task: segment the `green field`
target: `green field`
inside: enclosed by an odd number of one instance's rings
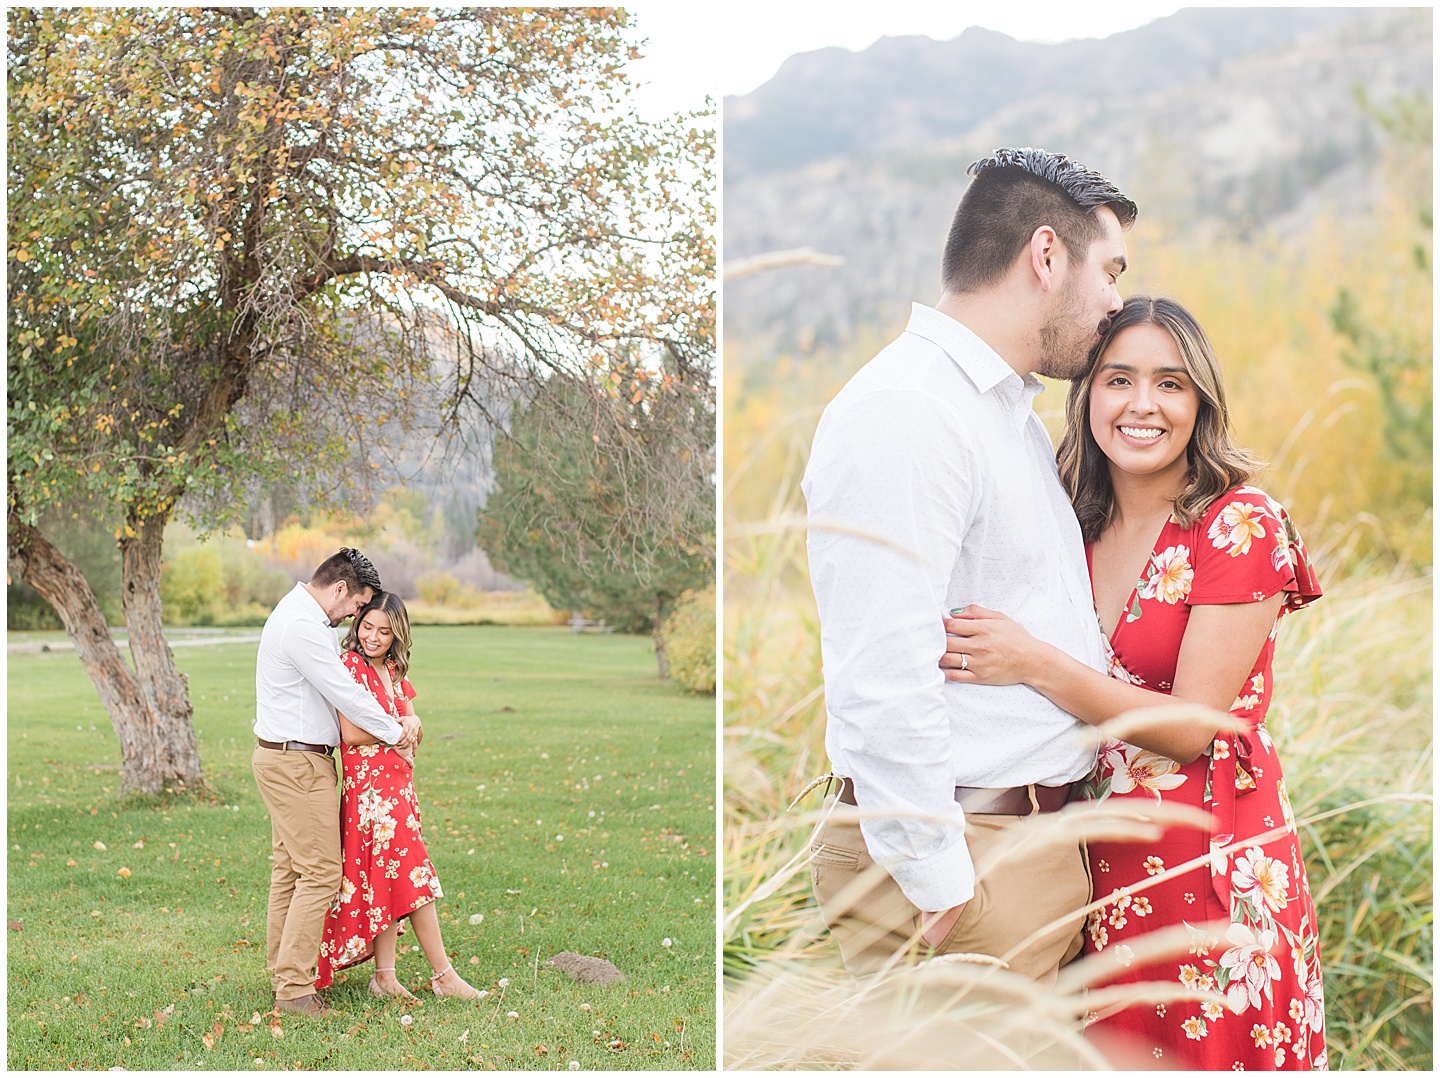
[[[411,676],[427,734],[415,771],[428,849],[446,892],[438,911],[455,968],[491,996],[470,1005],[421,994],[421,1005],[383,1003],[366,992],[369,965],[337,977],[327,1018],[274,1017],[265,960],[265,908],[269,874],[269,822],[250,773],[255,644],[231,643],[175,651],[189,683],[211,797],[176,796],[161,802],[117,802],[119,745],[74,652],[12,653],[9,658],[8,1063],[9,1069],[410,1069],[415,1068],[560,1069],[712,1069],[715,1065],[714,698],[690,696],[657,678],[648,639],[545,628],[417,627]],[[607,957],[631,978],[610,990],[581,986],[537,963],[564,949]],[[431,970],[403,935],[398,976],[417,990]]]

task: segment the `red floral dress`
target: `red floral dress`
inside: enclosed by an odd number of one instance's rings
[[[420,812],[411,768],[388,746],[342,747],[342,839],[343,879],[327,915],[319,955],[316,989],[329,986],[333,973],[372,958],[374,937],[418,908],[442,896],[441,887],[422,840]],[[348,651],[343,660],[357,681],[368,689],[387,712],[397,717],[409,711],[408,703],[416,694],[408,679],[397,679],[393,663],[389,670],[392,685],[398,684],[398,700],[386,693],[378,674],[364,657]]]
[[[1315,914],[1292,810],[1275,748],[1264,722],[1273,689],[1272,663],[1279,616],[1230,712],[1249,724],[1247,733],[1217,735],[1206,755],[1187,765],[1112,739],[1102,746],[1090,796],[1185,804],[1211,813],[1209,832],[1173,825],[1156,841],[1088,843],[1096,900],[1193,860],[1197,866],[1092,912],[1087,925],[1087,952],[1113,956],[1118,972],[1106,985],[1153,980],[1217,994],[1225,999],[1136,1004],[1091,1024],[1090,1034],[1158,1067],[1215,1070],[1326,1069],[1323,993]],[[1240,487],[1217,499],[1201,521],[1188,529],[1168,520],[1127,608],[1109,639],[1113,676],[1163,692],[1170,691],[1190,610],[1194,605],[1257,602],[1284,591],[1281,617],[1321,596],[1303,543],[1283,507],[1255,487]],[[1148,932],[1182,924],[1191,930],[1189,953],[1142,967],[1134,960],[1131,944]],[[1278,828],[1280,835],[1260,841],[1259,837]]]

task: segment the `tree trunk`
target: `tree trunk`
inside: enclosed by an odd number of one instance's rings
[[[192,748],[193,765],[182,772],[174,764],[179,755],[165,748],[173,739],[161,735],[168,725],[152,704],[153,692],[144,691],[143,677],[137,678],[125,664],[95,597],[80,571],[35,528],[22,522],[12,513],[8,519],[8,566],[11,574],[20,576],[50,603],[58,614],[112,722],[122,751],[122,779],[119,793],[158,793],[169,783],[201,784],[201,777],[187,698],[184,705],[185,734]]]
[[[164,520],[156,516],[142,522],[133,520],[129,523],[136,537],[122,539],[122,598],[131,652],[140,688],[153,721],[150,726],[157,766],[151,772],[136,777],[150,793],[169,785],[200,786],[203,782],[198,745],[193,726],[193,714],[186,678],[177,668],[172,651],[164,635],[160,583]]]
[[[656,602],[656,612],[654,620],[653,637],[657,662],[659,679],[664,680],[669,677],[669,665],[663,629],[664,623],[664,613],[663,600],[657,595]]]

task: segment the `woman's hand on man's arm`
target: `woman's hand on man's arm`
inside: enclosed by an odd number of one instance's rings
[[[946,634],[946,652],[939,661],[946,680],[972,684],[999,685],[1029,684],[1048,647],[1007,615],[972,604],[943,618]]]
[[[963,618],[946,618],[947,652],[940,662],[948,680],[981,684],[1027,684],[1081,721],[1096,726],[1125,712],[1171,704],[1198,704],[1222,713],[1215,722],[1184,723],[1162,720],[1146,728],[1127,731],[1124,740],[1184,764],[1193,761],[1207,749],[1251,672],[1278,614],[1283,592],[1259,602],[1194,606],[1180,649],[1173,690],[1167,694],[1112,678],[1035,638],[1004,615],[969,606]],[[960,669],[962,653],[966,657],[964,670]]]
[[[350,722],[344,714],[337,711],[337,715],[340,725],[342,742],[347,746],[358,747],[384,744],[379,739]],[[410,745],[405,745],[402,737],[402,742],[391,748],[409,765],[413,767],[414,757],[414,743],[418,743],[418,739]],[[419,730],[419,719],[414,714],[401,717],[402,730],[406,728],[407,719],[413,724],[415,730]]]

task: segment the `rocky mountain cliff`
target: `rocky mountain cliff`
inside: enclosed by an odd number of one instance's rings
[[[1304,219],[1326,203],[1353,209],[1375,195],[1380,127],[1357,99],[1357,87],[1374,103],[1432,93],[1431,9],[1189,8],[1142,28],[1102,39],[1040,46],[974,27],[949,43],[914,37],[884,39],[860,54],[832,48],[790,58],[773,79],[751,94],[724,100],[724,234],[726,262],[770,251],[806,246],[846,258],[841,268],[790,267],[726,284],[725,333],[768,349],[810,338],[844,342],[861,324],[902,320],[911,299],[934,302],[941,245],[970,162],[1000,145],[1034,145],[1062,151],[1104,172],[1140,204],[1141,226],[1166,232],[1248,231],[1290,218]]]

